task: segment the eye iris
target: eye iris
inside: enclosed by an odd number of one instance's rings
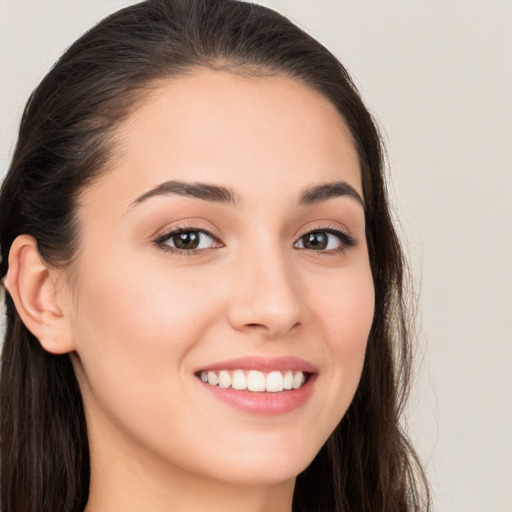
[[[303,240],[304,247],[310,249],[319,250],[323,250],[327,248],[328,242],[328,237],[326,233],[317,232],[313,232],[306,235]]]
[[[179,233],[173,236],[173,242],[175,247],[179,249],[184,249],[188,250],[197,248],[199,244],[200,240],[199,233],[190,231],[192,232],[185,232]]]

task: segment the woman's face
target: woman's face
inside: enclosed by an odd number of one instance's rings
[[[129,460],[130,468],[160,466],[172,471],[238,483],[270,483],[292,479],[309,464],[343,416],[357,388],[375,303],[367,249],[359,162],[349,131],[333,106],[325,98],[299,82],[283,77],[250,78],[223,72],[199,71],[161,84],[116,132],[117,145],[110,170],[83,193],[78,209],[81,243],[68,313],[76,350],[75,367],[84,396],[94,466],[95,454],[114,454],[120,465]]]

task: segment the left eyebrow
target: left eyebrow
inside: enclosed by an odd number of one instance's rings
[[[360,194],[349,184],[344,181],[335,181],[337,182],[332,182],[309,187],[302,192],[299,199],[299,205],[311,205],[328,200],[335,197],[348,196],[354,198],[364,209],[364,201]]]

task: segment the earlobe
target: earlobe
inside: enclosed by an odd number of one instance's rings
[[[39,341],[44,349],[54,354],[63,354],[74,350],[74,343],[68,319],[59,303],[61,298],[57,284],[57,271],[51,270],[41,257],[37,248],[37,243],[34,238],[28,235],[21,235],[16,238],[11,247],[9,258],[9,269],[3,283],[11,296],[20,317],[25,325]]]

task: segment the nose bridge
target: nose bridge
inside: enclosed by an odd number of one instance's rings
[[[303,322],[305,315],[305,308],[301,295],[301,285],[299,277],[294,270],[293,262],[286,255],[279,243],[271,243],[267,238],[267,245],[263,248],[253,248],[239,255],[235,280],[235,291],[230,312],[230,320],[234,328],[264,331],[268,336],[276,336],[284,334],[295,326]]]

